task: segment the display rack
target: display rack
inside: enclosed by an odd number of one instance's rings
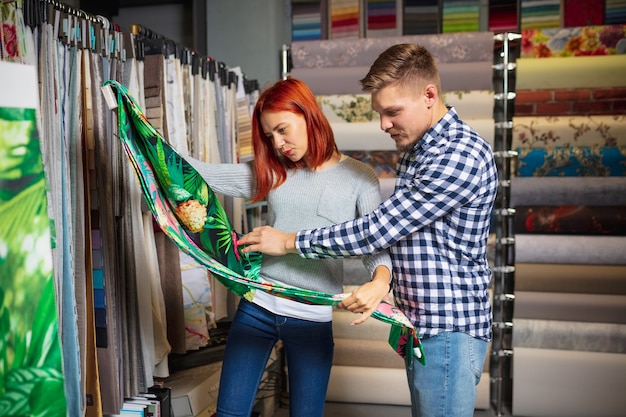
[[[517,153],[511,149],[515,98],[515,84],[516,60],[519,55],[520,34],[512,33],[502,33],[494,35],[494,63],[493,68],[494,90],[494,120],[495,124],[494,153],[498,170],[499,186],[494,208],[493,229],[495,236],[495,254],[492,285],[493,295],[493,336],[490,359],[490,395],[491,403],[497,416],[502,416],[506,411],[511,409],[512,395],[512,383],[511,366],[513,353],[512,340],[515,276],[515,238],[513,234],[513,223],[515,211],[510,205],[510,194],[512,163]]]

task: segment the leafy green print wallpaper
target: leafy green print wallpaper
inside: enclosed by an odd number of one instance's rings
[[[0,308],[0,416],[66,416],[66,404],[62,366],[62,356],[59,335],[52,265],[50,222],[47,214],[46,185],[41,157],[35,109],[28,109],[0,107]]]

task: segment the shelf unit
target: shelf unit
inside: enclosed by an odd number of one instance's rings
[[[511,410],[512,394],[512,380],[511,369],[513,352],[512,340],[515,276],[515,238],[513,234],[513,224],[515,209],[510,206],[510,190],[513,161],[518,154],[511,149],[515,100],[515,84],[516,60],[519,55],[521,35],[516,33],[501,33],[494,35],[494,61],[493,68],[494,90],[494,114],[495,128],[494,149],[499,179],[499,187],[494,208],[493,231],[495,235],[495,254],[492,285],[493,295],[493,337],[490,358],[490,400],[497,416],[502,416],[507,410]]]

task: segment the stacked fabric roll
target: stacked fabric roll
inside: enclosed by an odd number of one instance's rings
[[[626,158],[626,119],[616,111],[582,110],[581,106],[535,106],[533,114],[514,117],[513,148],[519,152],[516,171],[511,184],[511,206],[515,208],[515,312],[513,324],[513,414],[528,416],[614,416],[623,413],[626,401],[616,393],[626,390],[626,219],[626,178],[624,169]],[[535,95],[567,91],[575,105],[577,97],[611,87],[623,88],[626,84],[622,74],[626,56],[615,54],[616,46],[625,35],[610,40],[601,34],[614,33],[614,28],[595,27],[556,31],[523,31],[524,45],[528,47],[517,62],[517,93],[531,91]],[[592,40],[597,40],[593,50],[606,55],[590,56]],[[550,59],[536,59],[542,54]]]

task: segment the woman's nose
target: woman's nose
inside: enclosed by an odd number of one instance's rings
[[[285,142],[282,137],[277,135],[272,138],[275,149],[281,149]]]

